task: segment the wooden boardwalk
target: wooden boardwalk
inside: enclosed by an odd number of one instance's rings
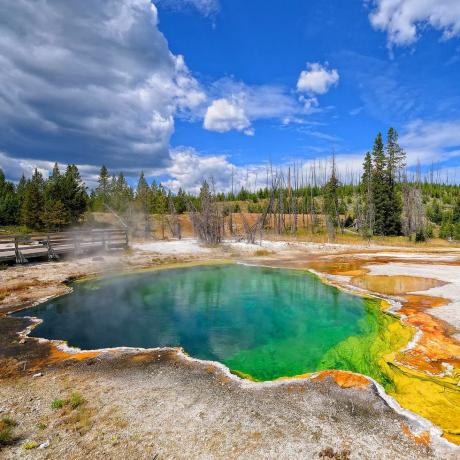
[[[101,251],[110,251],[118,249],[124,249],[128,247],[128,235],[126,229],[120,229],[112,228],[110,229],[96,229],[90,230],[39,234],[21,235],[0,235],[0,263],[26,263],[33,260],[56,260],[65,255],[72,255],[77,257]]]

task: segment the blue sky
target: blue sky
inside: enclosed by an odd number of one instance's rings
[[[0,139],[0,165],[12,180],[36,166],[46,172],[52,163],[77,162],[89,184],[93,184],[100,164],[104,163],[114,172],[121,170],[134,178],[142,168],[150,178],[159,177],[173,190],[181,186],[194,191],[202,179],[212,176],[218,188],[228,189],[232,174],[240,186],[263,176],[268,160],[281,167],[329,157],[335,151],[340,167],[358,169],[365,150],[370,149],[376,133],[393,126],[399,131],[401,143],[407,152],[410,168],[419,161],[425,169],[433,163],[454,178],[460,161],[460,4],[457,0],[330,0],[289,0],[159,0],[153,5],[147,0],[103,0],[89,10],[82,3],[39,0],[36,4],[20,0],[14,3],[0,0],[0,60],[5,70],[0,77],[0,119],[3,135]]]

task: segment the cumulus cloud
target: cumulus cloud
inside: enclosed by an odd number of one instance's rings
[[[174,161],[171,166],[164,172],[169,176],[168,180],[162,184],[176,192],[180,187],[192,193],[198,193],[203,180],[212,181],[217,191],[231,192],[233,184],[233,190],[237,192],[243,187],[247,189],[253,189],[266,186],[266,180],[269,163],[252,164],[241,166],[234,165],[227,155],[204,155],[189,147],[178,147],[171,152]]]
[[[212,101],[206,110],[204,121],[204,127],[210,131],[224,132],[234,129],[250,135],[255,134],[251,123],[257,120],[268,119],[277,120],[284,124],[304,122],[306,116],[320,110],[318,100],[314,97],[300,96],[288,88],[278,85],[248,85],[230,78],[222,78],[211,85],[208,96]]]
[[[338,83],[339,79],[339,75],[336,69],[329,70],[326,65],[325,67],[319,63],[307,63],[307,70],[303,70],[300,74],[297,84],[297,90],[300,92],[304,92],[312,95],[317,94],[324,94],[328,92],[330,88]]]
[[[169,50],[166,40],[157,27],[157,10],[150,0],[110,0],[92,3],[90,9],[85,2],[64,2],[57,0],[39,1],[15,0],[2,10],[0,26],[0,121],[2,128],[0,147],[12,157],[65,162],[71,161],[80,164],[106,164],[120,169],[130,166],[161,166],[169,163],[169,142],[174,129],[174,116],[186,116],[207,98],[199,84],[191,75],[182,57],[173,55]]]
[[[376,29],[387,32],[389,44],[404,45],[408,45],[414,43],[418,38],[417,31],[425,25],[429,25],[434,28],[441,31],[444,39],[448,39],[460,34],[460,2],[457,0],[373,0],[374,9],[370,15],[370,19],[372,26]]]
[[[207,108],[204,120],[204,127],[209,130],[222,133],[232,130],[242,131],[248,135],[252,135],[253,133],[250,122],[243,107],[236,101],[232,101],[222,98],[213,101],[209,107]]]
[[[232,165],[225,155],[199,155],[193,148],[185,147],[180,147],[171,152],[173,159],[171,166],[165,172],[170,178],[162,184],[176,192],[180,187],[192,193],[197,193],[204,179],[208,180],[212,179],[217,190],[227,190],[232,174]]]

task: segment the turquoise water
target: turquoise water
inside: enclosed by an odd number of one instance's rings
[[[257,380],[266,380],[318,370],[340,343],[353,336],[363,336],[370,333],[368,318],[374,317],[369,312],[369,301],[326,285],[313,275],[300,271],[233,265],[220,265],[146,272],[122,276],[116,276],[74,284],[74,292],[22,312],[21,315],[32,315],[44,319],[43,323],[33,330],[32,336],[67,340],[70,345],[85,349],[92,349],[121,346],[144,347],[181,346],[193,357],[218,361],[225,364],[234,371],[246,374]]]

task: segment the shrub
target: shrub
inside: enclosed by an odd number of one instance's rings
[[[425,242],[426,240],[426,236],[423,230],[420,230],[416,232],[415,237],[415,242]]]
[[[72,409],[75,409],[82,405],[84,403],[84,399],[83,398],[79,393],[75,392],[71,394],[69,401],[69,405],[70,405]]]
[[[10,416],[5,416],[0,419],[0,446],[9,444],[14,441],[13,433],[13,429],[17,424]]]
[[[84,402],[84,398],[77,392],[73,392],[68,399],[54,399],[51,405],[53,409],[60,409],[67,405],[71,407],[73,409],[75,409],[81,406]]]
[[[65,406],[66,402],[65,400],[61,399],[54,399],[52,402],[51,407],[54,409],[59,409]]]

